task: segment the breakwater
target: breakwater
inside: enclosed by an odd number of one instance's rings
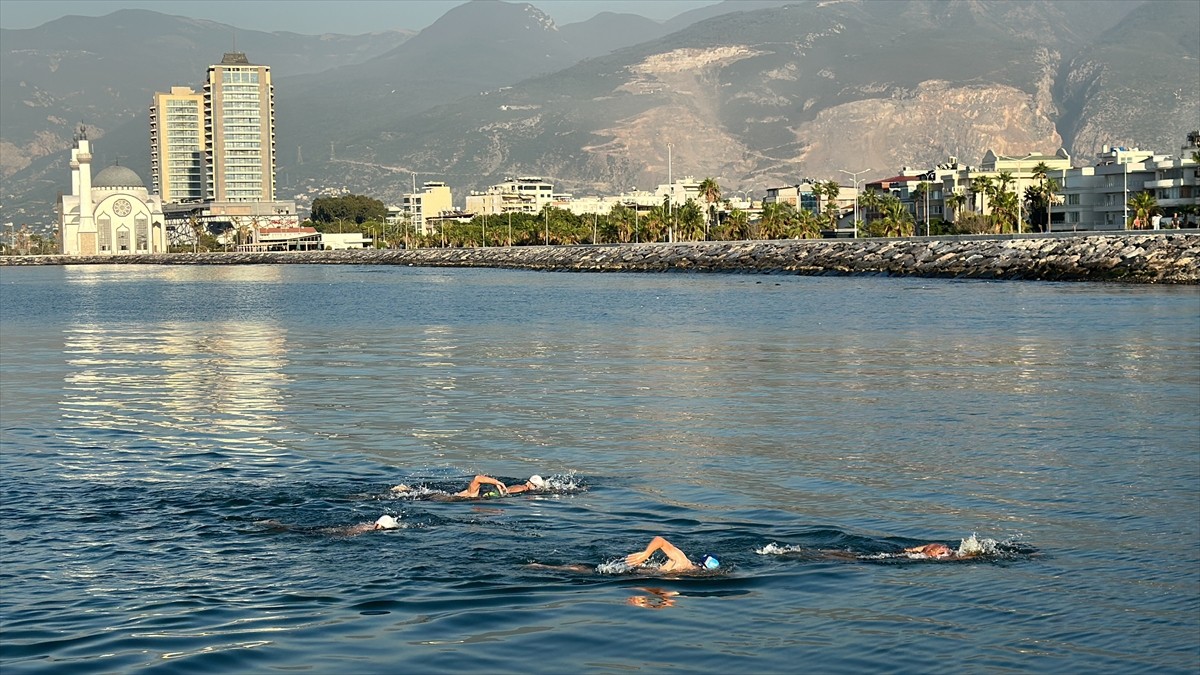
[[[0,265],[155,264],[386,264],[429,267],[480,267],[579,272],[697,272],[826,275],[866,274],[950,278],[1005,279],[1200,284],[1200,233],[1193,231],[1091,235],[889,239],[791,240],[426,249],[283,252],[229,252],[71,257],[67,256],[0,256]]]

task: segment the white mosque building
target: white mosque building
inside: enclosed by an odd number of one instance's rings
[[[62,254],[79,256],[163,253],[168,251],[161,198],[150,194],[143,180],[129,168],[114,164],[92,176],[90,144],[82,130],[76,137],[70,160],[72,184],[72,194],[61,196],[59,204],[60,249]]]

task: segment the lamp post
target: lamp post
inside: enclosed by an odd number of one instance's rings
[[[1127,180],[1128,172],[1128,166],[1127,161],[1122,161],[1123,173],[1123,229],[1128,229],[1129,225],[1128,212],[1128,184]]]
[[[637,195],[637,187],[631,188],[633,196],[633,207],[635,215],[634,244],[639,243],[639,215]]]
[[[858,186],[859,179],[857,178],[858,174],[864,173],[871,170],[869,168],[855,172],[843,170],[838,170],[841,172],[852,176],[852,179],[855,192],[854,196],[853,217],[854,221],[853,226],[853,238],[857,238],[858,214],[858,197],[859,193]]]
[[[674,227],[674,187],[672,171],[672,143],[667,143],[668,155],[668,176],[669,198],[669,221],[668,226],[669,230],[668,237],[668,242],[673,244]]]
[[[508,246],[511,247],[512,245],[512,212],[510,209],[508,212]]]

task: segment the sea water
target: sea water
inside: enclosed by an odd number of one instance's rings
[[[562,274],[492,270],[290,266],[77,266],[0,269],[0,671],[11,673],[214,672],[746,672],[1123,672],[1195,673],[1200,667],[1200,293],[1196,287],[692,274]],[[694,559],[707,552],[722,560],[718,573],[676,576],[624,570],[623,558],[662,534]],[[553,480],[549,491],[475,502],[434,498],[463,488],[477,472],[517,484],[536,473]],[[896,556],[904,548],[932,541],[984,554],[936,562]],[[399,519],[400,528],[353,534],[385,513]]]

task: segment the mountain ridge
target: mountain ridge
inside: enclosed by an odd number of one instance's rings
[[[789,3],[720,3],[740,9],[601,54],[605,42],[582,28],[558,27],[532,5],[480,0],[460,6],[426,30],[365,59],[310,74],[276,77],[280,186],[297,194],[338,186],[391,201],[410,188],[411,174],[452,183],[458,195],[515,174],[551,177],[563,192],[614,192],[666,182],[667,174],[718,177],[728,189],[756,191],[808,177],[837,178],[841,169],[891,173],[903,166],[927,166],[953,155],[973,164],[988,148],[1002,154],[1051,153],[1063,146],[1084,162],[1104,144],[1140,145],[1172,153],[1199,114],[1200,74],[1192,74],[1197,56],[1183,34],[1194,10],[1185,3],[1144,3],[1139,0],[1111,0],[1098,12],[1096,3],[965,0],[888,3],[871,0]],[[98,152],[146,153],[142,113],[97,141]],[[1155,93],[1154,83],[1136,75],[1147,64],[1177,81],[1172,104],[1130,109],[1129,103]],[[37,199],[29,185],[66,173],[51,157],[15,175],[18,199]],[[607,25],[657,33],[641,16],[616,14],[589,19],[591,27]],[[1171,41],[1171,49],[1139,54],[1138,40]],[[437,56],[456,45],[462,51],[450,59]],[[210,60],[195,66],[197,79]]]

